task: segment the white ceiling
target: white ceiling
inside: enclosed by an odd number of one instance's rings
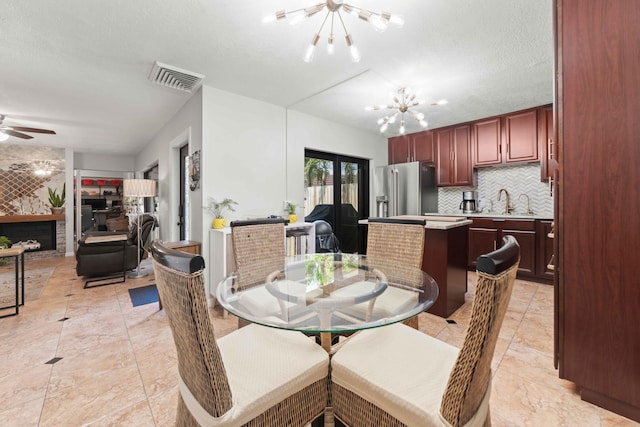
[[[3,0],[0,18],[0,114],[6,114],[5,124],[53,129],[58,135],[35,134],[29,142],[11,137],[7,142],[70,148],[83,153],[136,154],[192,95],[153,84],[147,78],[155,60],[204,75],[206,85],[336,121],[378,134],[377,119],[382,113],[363,110],[365,105],[388,103],[390,93],[401,85],[420,90],[425,101],[449,99],[446,106],[420,106],[431,128],[457,123],[553,102],[552,0],[349,0],[355,6],[402,15],[407,23],[401,29],[391,25],[385,33],[375,32],[367,23],[345,13],[344,21],[363,57],[359,63],[351,63],[341,29],[336,29],[335,55],[326,55],[327,28],[323,31],[313,62],[306,64],[301,57],[324,17],[318,14],[295,28],[282,21],[266,25],[260,22],[267,13],[311,6],[320,0]],[[397,126],[391,126],[385,136],[397,135]],[[408,127],[408,132],[420,131],[419,127]]]

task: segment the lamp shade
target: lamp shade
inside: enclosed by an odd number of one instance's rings
[[[124,179],[123,184],[123,195],[126,197],[151,197],[155,196],[156,192],[156,184],[155,180],[145,179]]]

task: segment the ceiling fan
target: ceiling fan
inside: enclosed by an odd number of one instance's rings
[[[0,141],[5,140],[10,136],[25,139],[30,139],[34,137],[23,132],[35,133],[52,134],[56,134],[55,131],[43,129],[27,127],[17,126],[11,126],[3,124],[3,121],[5,117],[4,115],[0,114]]]

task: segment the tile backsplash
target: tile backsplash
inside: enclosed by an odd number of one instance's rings
[[[549,193],[548,183],[540,181],[540,164],[527,164],[522,165],[479,168],[475,170],[477,187],[447,187],[439,188],[439,213],[461,213],[460,205],[463,191],[477,191],[479,200],[478,207],[485,213],[500,214],[504,212],[505,204],[504,195],[497,202],[498,192],[503,188],[508,191],[511,205],[515,209],[511,214],[527,214],[527,201],[523,194],[529,195],[531,207],[535,216],[553,218],[553,198]]]

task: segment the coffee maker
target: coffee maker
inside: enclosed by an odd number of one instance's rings
[[[461,203],[459,208],[463,210],[461,211],[466,214],[475,213],[477,210],[477,201],[478,195],[476,191],[463,191],[463,199]]]

